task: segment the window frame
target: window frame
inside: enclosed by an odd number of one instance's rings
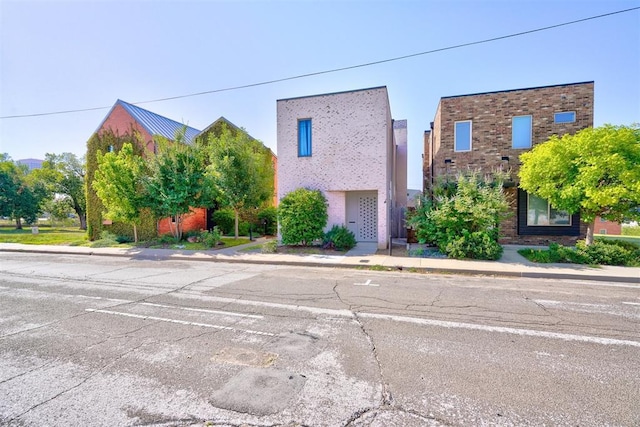
[[[512,121],[511,125],[512,129],[512,134],[511,141],[512,139],[512,144],[511,148],[520,150],[522,149],[526,150],[532,148],[533,144],[533,115],[529,114],[525,114],[527,115],[512,116]],[[530,118],[529,119],[529,131],[528,146],[517,146],[516,148],[515,141],[515,129],[516,119],[521,119],[526,117]]]
[[[312,140],[313,142],[312,134],[313,136],[312,127],[312,118],[303,118],[297,120],[297,141],[298,157],[312,157],[313,151],[313,147]],[[301,126],[300,126],[302,122],[308,122],[308,147],[304,147],[308,149],[308,153],[303,153],[302,147],[303,148],[301,135]]]
[[[558,112],[554,112],[554,124],[560,124],[575,123],[576,121],[576,112],[574,111],[562,111]],[[572,114],[572,120],[568,120],[560,121],[557,120],[558,115],[565,115],[567,114]]]
[[[473,147],[472,146],[472,139],[473,125],[472,120],[463,120],[459,121],[454,121],[454,152],[471,152]],[[464,150],[458,149],[458,125],[463,123],[469,123],[468,140],[468,144],[469,148]]]

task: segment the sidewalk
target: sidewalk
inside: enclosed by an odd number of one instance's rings
[[[72,246],[38,245],[31,245],[8,243],[0,243],[0,252],[21,252],[78,255],[116,256],[134,259],[213,261],[288,265],[297,266],[317,266],[351,268],[383,268],[421,272],[513,277],[588,280],[611,282],[619,282],[640,285],[640,268],[608,266],[595,267],[573,264],[534,264],[517,253],[520,246],[505,245],[502,259],[495,261],[484,261],[404,257],[375,254],[375,245],[360,244],[355,248],[344,255],[322,255],[266,254],[241,251],[249,247],[259,245],[265,239],[259,239],[255,242],[226,249],[202,251],[138,248],[96,248]]]

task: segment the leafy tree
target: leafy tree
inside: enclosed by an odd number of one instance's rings
[[[640,126],[636,124],[631,126],[621,126],[605,125],[601,127],[584,129],[574,135],[552,136],[548,141],[519,156],[522,163],[519,171],[520,187],[530,193],[545,199],[555,208],[566,211],[571,214],[579,212],[582,220],[589,224],[586,239],[587,246],[593,243],[594,221],[599,216],[610,221],[621,222],[626,219],[640,219]]]
[[[184,144],[184,132],[179,132],[174,142],[158,136],[158,152],[151,162],[150,175],[145,182],[146,204],[158,218],[175,217],[175,228],[170,229],[173,235],[179,241],[182,237],[182,219],[184,215],[190,212],[192,206],[206,207],[212,203],[211,190],[211,184],[206,173],[204,153],[195,146]]]
[[[256,208],[271,199],[274,193],[274,170],[270,151],[263,146],[259,141],[253,139],[244,131],[233,131],[223,124],[221,131],[217,134],[211,133],[204,148],[209,155],[209,164],[207,172],[212,182],[217,201],[221,206],[233,209],[235,216],[235,238],[239,237],[239,212],[244,208]]]
[[[503,176],[497,172],[490,176],[482,177],[475,171],[467,175],[459,174],[455,183],[440,183],[434,191],[434,200],[422,198],[420,205],[413,215],[408,219],[408,223],[416,229],[416,235],[421,242],[436,244],[440,251],[453,258],[498,259],[502,253],[502,248],[498,243],[500,222],[509,215],[509,205],[502,189]]]
[[[4,154],[0,156],[0,213],[4,216],[8,216],[12,218],[16,221],[16,229],[22,229],[22,219],[28,224],[34,223],[37,219],[47,195],[45,188],[29,176],[28,169],[24,166],[18,165],[13,162],[8,155]]]
[[[133,152],[133,146],[129,143],[125,143],[120,151],[108,152],[104,155],[98,150],[97,157],[98,167],[96,171],[92,185],[106,210],[105,216],[114,221],[121,221],[133,226],[134,236],[134,241],[138,242],[137,226],[140,222],[140,209],[144,207],[145,196],[142,191],[142,183],[146,173],[144,159]]]
[[[37,169],[32,172],[35,178],[43,183],[49,192],[58,195],[58,204],[60,196],[68,201],[80,220],[80,229],[87,230],[86,217],[85,168],[84,160],[71,153],[63,153],[59,155],[47,153],[41,169]]]
[[[281,228],[282,243],[288,245],[301,245],[305,246],[310,244],[315,240],[322,239],[324,236],[323,230],[326,225],[328,220],[327,203],[325,196],[318,190],[312,190],[303,188],[299,188],[285,195],[280,202],[278,209],[278,217]]]

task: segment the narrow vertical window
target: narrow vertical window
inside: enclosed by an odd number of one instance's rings
[[[526,115],[524,116],[516,116],[512,118],[512,148],[519,149],[531,148],[532,144],[532,115]]]
[[[459,152],[471,151],[472,121],[459,121],[455,122],[454,135],[454,151]]]
[[[312,124],[311,119],[303,119],[298,121],[298,157],[310,157],[312,154]]]

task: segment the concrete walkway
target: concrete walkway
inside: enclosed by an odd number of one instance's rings
[[[246,249],[257,246],[267,240],[262,238],[250,243],[230,248],[215,250],[202,251],[138,248],[96,248],[73,246],[31,245],[8,243],[0,243],[0,252],[18,252],[83,255],[115,256],[136,259],[213,261],[309,266],[341,267],[346,268],[368,268],[438,273],[517,277],[590,280],[628,283],[640,286],[640,268],[608,266],[595,267],[573,264],[536,264],[529,261],[516,252],[523,246],[506,245],[501,259],[497,261],[458,260],[443,258],[421,258],[380,255],[376,254],[375,244],[361,244],[344,255],[300,254],[266,254]]]

